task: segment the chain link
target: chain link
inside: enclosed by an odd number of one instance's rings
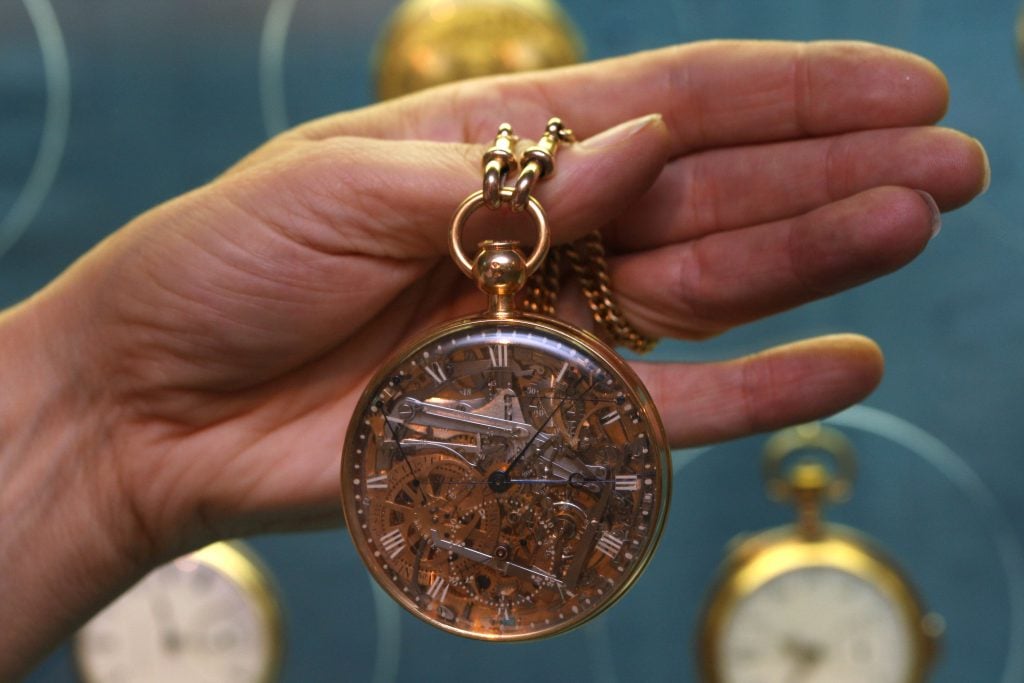
[[[618,305],[612,289],[604,247],[600,233],[595,231],[574,242],[551,248],[543,262],[528,280],[521,295],[521,307],[528,312],[554,316],[566,262],[579,282],[595,322],[613,344],[622,345],[637,353],[646,353],[654,348],[658,340],[641,334],[631,325]],[[554,154],[560,142],[574,142],[572,131],[564,127],[560,119],[552,118],[548,123],[544,134],[537,144],[525,151],[518,163],[522,168],[509,202],[513,210],[520,210],[527,205],[536,182],[554,173]],[[508,173],[516,168],[516,158],[510,154],[512,144],[516,139],[509,124],[503,123],[492,147],[485,153],[483,193],[489,207],[498,208],[505,199],[500,191]]]

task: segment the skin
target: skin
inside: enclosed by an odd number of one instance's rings
[[[480,310],[483,300],[447,257],[446,237],[452,210],[480,181],[480,157],[503,119],[524,134],[539,134],[549,116],[560,115],[583,142],[559,150],[556,173],[536,190],[559,242],[602,227],[613,281],[628,317],[649,336],[699,339],[865,282],[901,267],[923,250],[937,226],[938,212],[962,206],[986,187],[989,170],[981,144],[963,134],[936,126],[949,98],[943,74],[922,58],[869,44],[710,42],[674,47],[577,67],[460,83],[308,123],[274,138],[211,183],[150,210],[111,235],[36,295],[0,316],[0,604],[0,680],[16,678],[100,607],[158,563],[223,536],[340,524],[338,458],[348,419],[365,382],[389,353],[426,326]],[[883,362],[877,346],[860,336],[839,335],[792,343],[743,358],[707,364],[635,364],[656,399],[674,447],[693,446],[825,416],[865,397],[880,380]],[[564,315],[586,325],[579,302],[570,301]]]

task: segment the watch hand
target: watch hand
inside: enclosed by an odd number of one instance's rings
[[[565,584],[571,590],[575,590],[584,569],[590,556],[597,539],[597,534],[601,527],[600,521],[608,507],[614,487],[604,487],[601,497],[595,506],[591,508],[587,526],[582,537],[575,547],[573,560],[566,574]]]
[[[419,425],[465,432],[516,438],[523,438],[531,432],[531,425],[524,423],[483,414],[479,414],[424,402],[407,396],[399,403],[395,412],[402,420]]]
[[[783,650],[794,659],[803,664],[811,665],[815,664],[821,660],[824,654],[823,648],[817,644],[797,641],[795,638],[788,638],[783,645]]]
[[[548,425],[561,408],[572,396],[568,394],[562,398],[551,412],[547,416],[542,425],[538,428],[520,451],[505,468],[501,472],[506,481],[510,472],[529,450],[531,446],[541,433]],[[593,388],[595,384],[591,384],[588,388],[579,394],[576,398],[581,398]]]
[[[783,652],[792,659],[793,663],[791,674],[787,679],[793,683],[798,683],[814,670],[823,658],[825,650],[819,645],[798,641],[793,638],[788,638],[783,644]]]
[[[554,485],[570,485],[576,487],[583,487],[588,484],[602,484],[615,483],[615,479],[591,479],[578,474],[574,474],[567,478],[536,478],[532,479],[528,478],[511,478],[508,480],[510,484],[531,484]]]
[[[470,444],[411,438],[406,438],[401,440],[400,445],[405,447],[413,451],[423,450],[432,451],[442,451],[458,457],[461,461],[472,467],[478,471],[482,469],[479,463],[472,461],[464,455],[462,451],[479,454],[480,450],[479,444]]]
[[[418,491],[423,505],[427,504],[426,496],[422,490],[418,485],[418,479],[406,454],[402,447],[401,441],[396,434],[389,418],[385,411],[385,407],[382,401],[379,401],[375,404],[384,416],[384,423],[399,451],[400,458],[406,465],[412,478],[413,487]]]
[[[462,451],[477,452],[479,449],[478,445],[465,443],[440,441],[414,438],[405,438],[401,440],[401,445],[413,450],[429,449],[434,450],[442,450],[457,456],[462,457]]]
[[[447,551],[465,558],[493,568],[505,574],[509,574],[528,579],[539,578],[552,584],[560,586],[563,582],[556,577],[542,570],[508,561],[502,560],[490,554],[467,547],[441,538],[435,529],[431,529],[431,544],[436,548]]]
[[[176,626],[171,603],[163,596],[158,596],[150,602],[150,607],[159,628],[163,649],[173,655],[183,649],[184,641],[179,630]]]

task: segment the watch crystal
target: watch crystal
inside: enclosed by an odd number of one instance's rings
[[[449,631],[486,639],[521,639],[557,632],[591,618],[620,596],[643,568],[656,544],[667,502],[667,449],[650,400],[627,366],[595,342],[580,342],[546,322],[528,321],[458,323],[422,342],[371,383],[348,431],[342,480],[346,519],[360,553],[384,588],[414,614]]]

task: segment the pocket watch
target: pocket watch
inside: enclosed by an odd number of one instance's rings
[[[250,550],[239,542],[218,542],[157,568],[92,619],[74,636],[73,649],[78,674],[84,683],[173,683],[202,680],[211,683],[270,683],[277,679],[283,651],[283,631],[279,605],[271,578]]]
[[[670,487],[669,448],[651,397],[628,365],[597,337],[553,318],[518,311],[514,297],[545,256],[549,240],[544,210],[528,191],[534,168],[528,163],[520,178],[527,193],[502,185],[505,171],[485,181],[485,189],[467,197],[453,218],[449,242],[455,263],[487,294],[488,309],[475,317],[453,321],[428,332],[392,357],[369,383],[354,412],[344,446],[341,473],[342,500],[347,528],[367,568],[387,593],[416,617],[453,634],[493,641],[523,640],[561,633],[599,614],[627,591],[653,555],[666,515]],[[515,242],[485,241],[471,262],[459,243],[467,218],[483,206],[508,207],[521,199],[538,231],[537,244],[527,258]],[[550,125],[541,146],[552,152],[561,126]]]
[[[869,537],[851,528],[820,520],[823,502],[841,500],[849,495],[855,467],[853,447],[840,431],[814,423],[778,432],[765,444],[765,480],[771,497],[792,502],[798,510],[797,523],[764,531],[735,544],[725,561],[699,625],[698,656],[702,679],[708,683],[921,683],[933,662],[944,623],[938,615],[927,612],[906,575]],[[801,459],[784,473],[784,461],[799,452],[826,454],[834,459],[834,472],[819,459]]]
[[[492,74],[516,72],[572,64],[579,61],[583,52],[582,42],[575,27],[555,0],[405,0],[394,11],[374,50],[375,82],[381,100],[448,82]]]

